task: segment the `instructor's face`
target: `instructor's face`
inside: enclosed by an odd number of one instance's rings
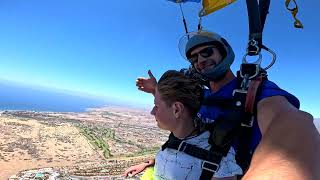
[[[192,63],[195,68],[200,72],[203,72],[214,67],[221,62],[222,58],[222,57],[220,53],[216,47],[211,45],[206,45],[208,46],[202,46],[195,49],[190,53],[190,57],[187,58],[192,62]]]

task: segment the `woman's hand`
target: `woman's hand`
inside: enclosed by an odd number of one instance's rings
[[[132,176],[134,176],[139,173],[145,170],[149,165],[149,164],[145,162],[143,163],[129,167],[124,173],[125,178],[126,177],[130,174]]]

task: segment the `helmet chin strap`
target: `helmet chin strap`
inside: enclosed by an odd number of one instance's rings
[[[228,68],[225,72],[225,70],[223,70],[219,72],[213,73],[208,72],[204,71],[206,72],[202,72],[199,70],[194,66],[194,68],[203,78],[204,79],[211,81],[218,81],[224,78],[226,75],[228,71]],[[212,70],[208,70],[206,71],[211,71]],[[218,65],[221,64],[220,62]],[[218,67],[217,65],[216,67]]]

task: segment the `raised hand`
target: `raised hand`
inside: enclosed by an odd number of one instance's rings
[[[149,78],[147,78],[141,77],[137,78],[136,83],[136,87],[137,85],[138,89],[145,92],[154,94],[155,93],[155,89],[157,84],[157,82],[151,71],[152,70],[148,70],[148,72]]]

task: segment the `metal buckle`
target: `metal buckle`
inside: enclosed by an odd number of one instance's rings
[[[248,124],[244,123],[241,123],[241,126],[246,127],[252,127],[253,125],[254,120],[254,116],[252,116],[250,122]]]
[[[185,149],[187,145],[188,144],[184,141],[182,141],[179,145],[177,150],[180,151],[182,151],[182,153]],[[183,148],[182,150],[180,149]]]
[[[247,94],[247,90],[241,89],[234,89],[232,95],[234,97],[236,93]],[[237,100],[235,105],[238,107],[239,107],[243,104],[242,103],[239,99],[238,102]]]
[[[255,64],[260,65],[262,61],[262,55],[260,52],[258,55],[258,59],[255,61],[251,63]],[[246,58],[248,58],[246,57],[250,54],[246,53],[243,57],[242,59],[242,63],[249,63]]]
[[[252,75],[247,77],[248,79],[248,80],[253,78],[257,76],[259,74],[260,70],[260,63],[258,64],[254,63],[252,63],[256,65],[255,72],[256,73]],[[240,66],[240,75],[243,79],[244,78],[246,74],[243,74],[242,66]]]
[[[234,89],[232,94],[234,97],[235,93],[239,93],[246,94],[247,92],[247,90],[239,89]]]
[[[248,42],[247,49],[247,54],[252,53],[255,55],[259,54],[260,50],[261,50],[258,45],[258,41],[257,41],[253,38]],[[261,33],[256,33],[252,35],[259,37],[260,35],[261,37]],[[249,48],[251,48],[254,50],[249,50]]]
[[[202,169],[215,173],[219,168],[219,164],[207,161],[203,161],[202,165]],[[211,167],[205,167],[205,164],[209,164],[209,165],[213,166],[213,170]]]

